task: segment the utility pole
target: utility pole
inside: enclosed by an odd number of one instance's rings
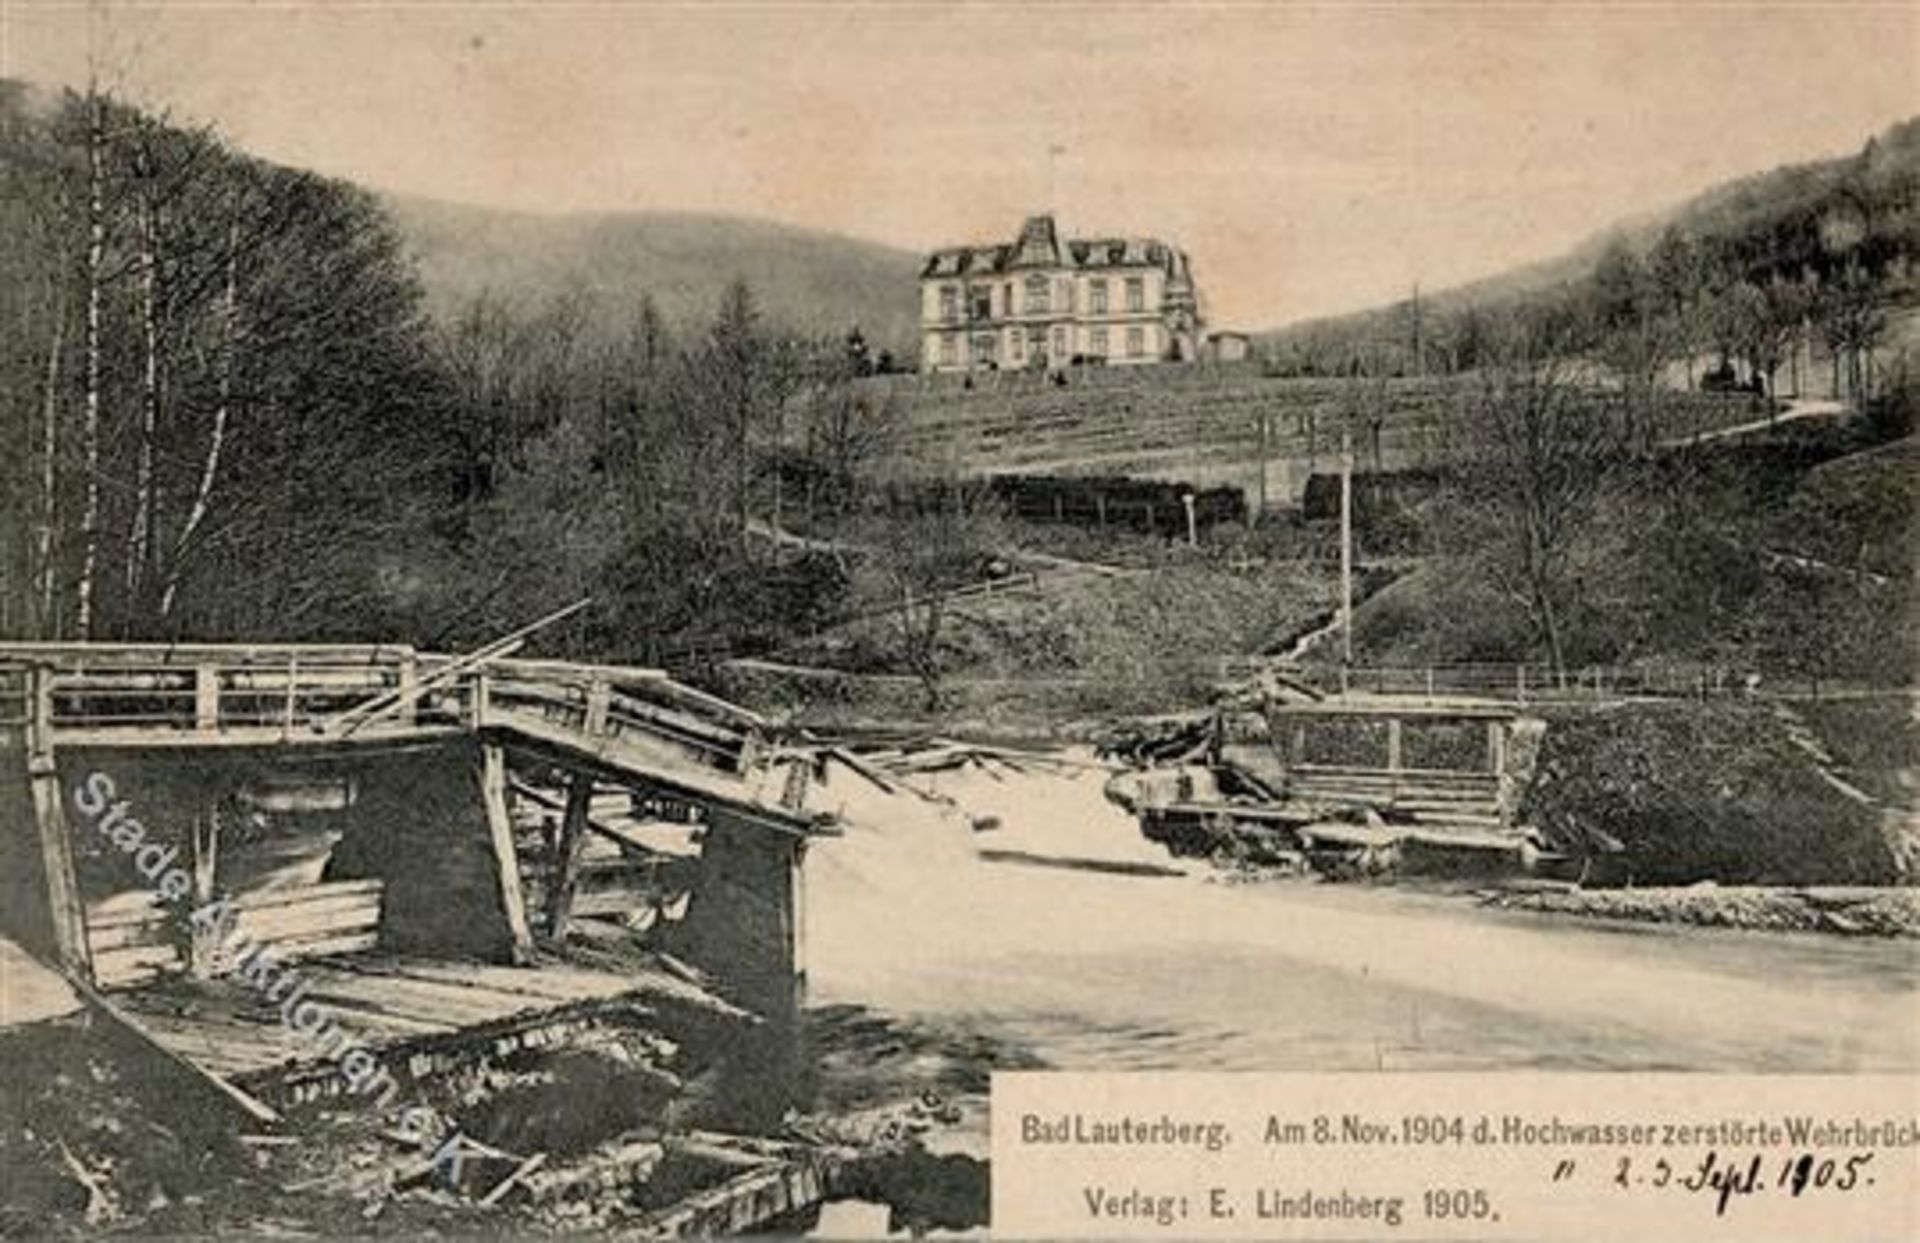
[[[1341,604],[1340,609],[1343,665],[1351,666],[1353,657],[1352,645],[1353,613],[1352,574],[1352,475],[1353,461],[1351,441],[1351,421],[1342,431],[1340,514],[1341,534]]]
[[[1270,413],[1263,411],[1258,418],[1259,441],[1258,470],[1258,494],[1259,512],[1253,517],[1256,524],[1267,511],[1269,505],[1268,486],[1268,465],[1270,453]]]

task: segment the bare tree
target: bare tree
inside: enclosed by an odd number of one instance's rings
[[[106,237],[105,175],[105,102],[96,81],[90,81],[87,96],[87,201],[85,390],[82,441],[83,510],[80,519],[82,558],[76,598],[76,629],[81,638],[92,638],[94,622],[94,599],[100,515],[100,458],[103,292]]]
[[[863,571],[876,576],[888,602],[888,624],[898,657],[920,682],[928,709],[941,705],[944,670],[941,651],[952,616],[950,595],[956,588],[974,582],[996,555],[1003,535],[1000,511],[984,484],[950,477],[936,484],[938,502],[894,525],[887,540],[873,546],[864,556]]]
[[[157,614],[163,621],[172,614],[183,569],[196,547],[196,540],[207,517],[222,465],[234,397],[234,384],[238,345],[238,272],[240,237],[240,194],[237,190],[231,198],[220,310],[220,347],[218,391],[214,413],[190,508],[173,541],[166,563]]]
[[[1508,323],[1495,362],[1482,370],[1467,418],[1472,462],[1460,491],[1461,506],[1472,520],[1464,526],[1469,548],[1487,568],[1500,589],[1522,608],[1555,667],[1565,668],[1567,654],[1566,613],[1573,599],[1572,558],[1579,527],[1601,498],[1625,455],[1627,441],[1621,428],[1576,381],[1577,365],[1562,327]]]

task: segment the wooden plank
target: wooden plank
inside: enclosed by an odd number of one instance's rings
[[[552,1007],[528,1004],[526,999],[414,985],[410,982],[347,975],[331,972],[317,978],[306,972],[309,999],[345,1012],[375,1014],[408,1023],[442,1026],[452,1029],[473,1026]]]
[[[524,1013],[558,1008],[582,1000],[607,1000],[626,991],[623,980],[612,992],[596,992],[586,997],[514,987],[512,978],[503,981],[498,976],[434,978],[413,973],[401,974],[383,970],[379,959],[360,964],[337,962],[314,966],[308,973],[316,989],[386,1007],[396,1014],[446,1018],[462,1015],[465,1023],[492,1021]],[[539,974],[528,969],[503,969],[513,976]]]
[[[86,921],[89,931],[123,926],[146,924],[164,918],[166,911],[152,891],[129,891],[89,905],[86,912]]]
[[[284,889],[258,890],[236,895],[230,900],[234,909],[245,912],[265,910],[276,906],[300,904],[318,899],[329,899],[371,895],[377,899],[384,889],[384,881],[376,878],[317,883]]]
[[[338,929],[313,934],[284,936],[263,940],[265,944],[281,959],[290,959],[354,954],[368,952],[378,947],[380,940],[377,928],[369,927],[364,930]]]
[[[142,922],[124,922],[108,926],[89,925],[87,934],[90,950],[96,959],[109,951],[132,948],[173,945],[168,921],[161,916]]]
[[[535,970],[409,959],[382,958],[353,964],[348,968],[358,974],[393,976],[542,998],[556,1003],[616,997],[633,987],[626,975],[547,963]]]
[[[507,801],[507,779],[504,752],[499,744],[489,743],[482,747],[481,784],[489,831],[489,841],[494,861],[496,886],[501,902],[514,960],[522,964],[531,960],[533,948],[531,935],[524,906],[524,892],[513,836],[513,829]]]
[[[133,983],[141,983],[163,974],[178,970],[183,966],[177,951],[170,947],[139,946],[102,951],[94,962],[94,977],[100,987],[124,987]]]
[[[378,925],[381,913],[381,903],[378,897],[351,896],[340,899],[324,899],[310,903],[275,907],[260,911],[243,912],[236,922],[238,927],[249,936],[261,939],[303,934],[341,928],[357,928]]]

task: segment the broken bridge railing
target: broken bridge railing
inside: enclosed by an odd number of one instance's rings
[[[584,736],[656,742],[705,767],[740,773],[755,759],[764,719],[650,669],[504,657],[481,660],[418,651],[405,645],[0,643],[0,669],[6,671],[10,719],[41,719],[63,745],[144,746],[345,742],[404,734],[474,732],[533,716]]]

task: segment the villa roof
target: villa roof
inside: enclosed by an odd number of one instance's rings
[[[933,251],[923,268],[922,278],[999,274],[1032,267],[1066,267],[1083,270],[1160,267],[1176,280],[1186,275],[1187,263],[1185,254],[1153,237],[1109,237],[1060,241],[1052,215],[1044,214],[1027,218],[1015,243],[949,247]]]

